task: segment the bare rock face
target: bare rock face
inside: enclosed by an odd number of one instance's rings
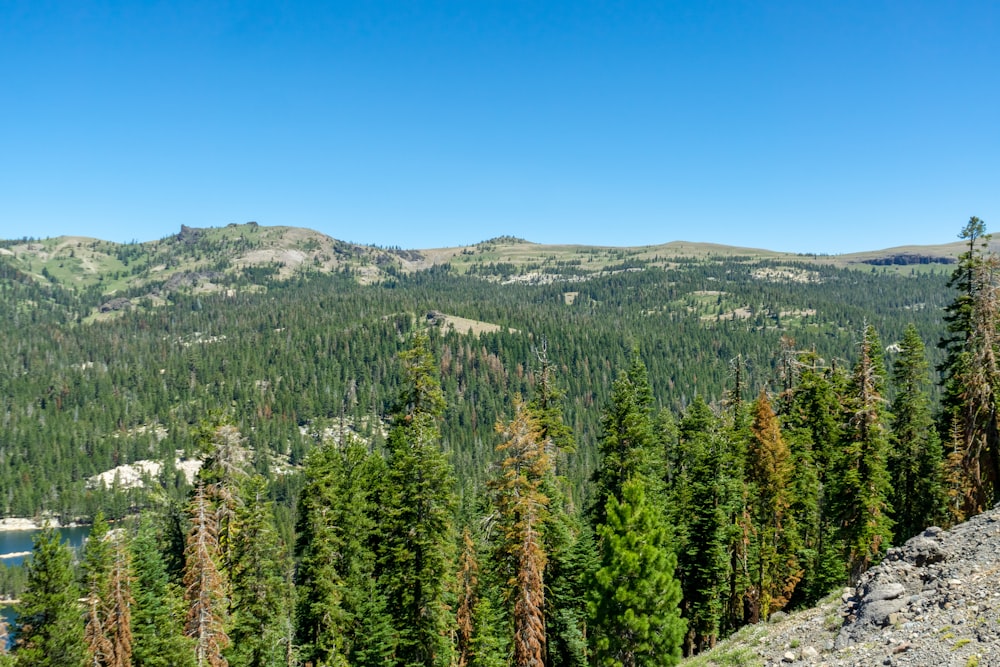
[[[119,297],[110,300],[100,306],[100,312],[104,313],[131,308],[133,304],[130,299],[123,297]]]

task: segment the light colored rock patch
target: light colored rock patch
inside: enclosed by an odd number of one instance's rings
[[[163,467],[161,461],[141,460],[130,464],[122,465],[89,478],[87,484],[89,488],[96,488],[100,486],[110,488],[114,486],[117,478],[119,489],[144,488],[146,478],[154,478],[159,475]],[[193,482],[195,477],[203,462],[198,459],[186,459],[176,458],[175,463],[175,468],[181,471],[189,484]]]
[[[754,270],[751,274],[755,279],[776,282],[789,282],[808,283],[820,281],[819,274],[816,272],[798,268],[786,267],[763,267]]]

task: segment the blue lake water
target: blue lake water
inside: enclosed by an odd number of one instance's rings
[[[0,532],[0,562],[8,566],[22,564],[25,555],[13,555],[9,557],[4,557],[13,554],[23,554],[32,550],[34,537],[40,531],[34,530]],[[63,528],[57,529],[63,542],[68,542],[72,548],[79,549],[90,530],[90,526]]]
[[[1,557],[10,554],[21,554],[32,551],[34,536],[41,531],[35,530],[0,532],[0,562],[8,566],[22,564],[25,558],[24,554],[8,557]],[[67,542],[75,550],[81,547],[90,529],[89,525],[81,527],[65,528],[57,529],[63,542]],[[8,631],[12,630],[16,615],[14,608],[10,606],[2,606],[0,610],[0,616],[8,625]]]

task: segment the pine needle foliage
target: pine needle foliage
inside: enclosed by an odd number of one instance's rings
[[[751,577],[755,606],[750,621],[765,620],[775,611],[782,609],[790,600],[793,592],[802,575],[802,570],[798,565],[796,552],[798,547],[795,521],[790,512],[792,468],[791,452],[782,435],[778,421],[766,392],[762,390],[752,408],[753,414],[747,461],[747,479],[750,491],[750,502],[752,518]]]
[[[952,452],[961,464],[952,467],[951,475],[954,482],[956,515],[967,516],[978,513],[1000,500],[1000,427],[998,423],[997,399],[1000,383],[1000,259],[984,250],[991,236],[985,234],[985,222],[973,216],[958,236],[968,242],[968,249],[961,257],[949,284],[959,292],[947,309],[946,319],[949,335],[938,344],[948,353],[941,367],[943,390],[942,432],[955,435]]]
[[[72,569],[72,554],[68,546],[61,543],[59,533],[48,526],[36,536],[32,556],[27,565],[27,586],[18,609],[16,630],[17,664],[35,667],[85,667],[88,653],[84,640],[79,601],[80,593]]]
[[[404,373],[404,381],[387,444],[389,452],[381,515],[379,553],[379,577],[386,593],[387,607],[398,637],[395,659],[397,665],[433,667],[450,663],[452,648],[450,637],[454,620],[445,598],[449,576],[454,574],[453,516],[455,505],[453,469],[441,449],[438,421],[445,407],[436,365],[426,335],[415,336],[412,347],[400,355]]]
[[[922,339],[914,326],[910,325],[905,330],[893,368],[893,377],[896,394],[891,408],[892,420],[891,451],[889,459],[889,470],[891,479],[894,528],[894,542],[899,544],[922,531],[925,527],[945,522],[946,505],[944,457],[939,434],[935,428],[930,406],[928,364]]]
[[[685,633],[685,622],[680,616],[681,587],[673,577],[676,562],[661,515],[647,500],[644,482],[638,478],[627,481],[622,489],[622,500],[610,496],[606,509],[607,523],[597,526],[601,555],[600,566],[590,583],[588,600],[594,644],[594,658],[600,667],[646,667],[674,665],[680,663],[682,639]]]
[[[543,575],[547,559],[539,530],[546,518],[549,500],[541,490],[542,484],[551,471],[551,460],[536,417],[517,395],[514,400],[514,419],[508,424],[497,423],[496,429],[505,439],[496,449],[503,456],[498,477],[491,484],[503,534],[502,552],[512,564],[514,573],[508,584],[512,588],[514,633],[514,664],[518,667],[542,667],[545,656],[545,589]]]
[[[832,486],[834,507],[850,581],[854,582],[867,568],[879,561],[888,548],[892,537],[889,499],[890,489],[887,467],[888,445],[888,423],[884,399],[885,377],[880,340],[873,326],[865,327],[860,345],[860,356],[855,368],[851,384],[844,440],[834,464]]]

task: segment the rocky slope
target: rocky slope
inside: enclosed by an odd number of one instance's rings
[[[814,608],[790,615],[776,614],[769,624],[749,627],[691,664],[784,666],[789,665],[857,666],[892,665],[977,667],[1000,666],[1000,506],[946,531],[933,526],[901,546],[890,550],[883,562],[863,575],[856,588],[847,589]]]

